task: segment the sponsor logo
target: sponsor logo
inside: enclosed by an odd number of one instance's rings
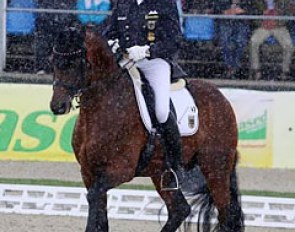
[[[242,145],[251,146],[263,146],[266,144],[267,134],[267,128],[268,114],[266,109],[262,114],[256,117],[240,122],[238,126],[239,130],[239,138],[240,142]]]
[[[66,121],[61,124],[56,116],[49,111],[34,111],[30,113],[21,121],[17,112],[10,110],[0,109],[0,153],[12,152],[31,153],[36,153],[48,150],[56,143],[61,151],[68,154],[73,153],[71,142],[72,133],[77,116],[75,115],[68,117]],[[55,129],[57,125],[60,129]]]

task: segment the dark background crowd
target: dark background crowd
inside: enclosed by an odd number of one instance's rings
[[[184,36],[183,45],[179,55],[179,63],[187,72],[189,76],[207,78],[269,80],[291,80],[295,78],[293,74],[294,67],[293,54],[295,39],[295,22],[291,16],[295,16],[295,0],[217,0],[211,1],[200,0],[176,0],[178,4],[181,18],[181,24]],[[73,24],[106,24],[108,15],[66,14],[42,12],[33,12],[31,16],[32,31],[26,32],[14,32],[11,28],[7,30],[7,71],[26,71],[41,74],[52,72],[50,62],[52,44],[54,37],[64,25]],[[8,7],[50,9],[80,10],[111,11],[112,4],[107,0],[8,0]],[[8,12],[8,26],[13,27],[13,17],[18,18],[22,12]],[[262,19],[253,19],[246,16],[266,16]],[[204,14],[222,17],[200,17]],[[31,59],[25,59],[25,49],[27,45],[27,56]],[[22,60],[20,54],[24,55]]]

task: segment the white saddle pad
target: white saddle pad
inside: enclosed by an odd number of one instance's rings
[[[195,134],[197,131],[199,126],[198,109],[195,103],[193,98],[188,90],[184,86],[184,88],[177,89],[171,88],[171,98],[176,111],[177,117],[177,122],[178,126],[181,136],[189,136]],[[146,129],[150,132],[152,128],[151,120],[148,112],[145,100],[141,91],[141,87],[142,83],[139,71],[134,65],[135,64],[126,59],[124,59],[118,64],[123,68],[127,69],[132,79],[134,85],[134,89],[141,117]]]
[[[189,136],[194,134],[197,132],[199,124],[198,115],[198,110],[193,98],[190,93],[186,88],[181,88],[183,89],[171,91],[171,98],[176,111],[177,117],[177,122],[181,136]],[[141,91],[141,80],[140,82],[137,76],[136,78],[132,77],[136,97],[142,120],[147,130],[151,132],[152,126],[151,121],[143,95]]]

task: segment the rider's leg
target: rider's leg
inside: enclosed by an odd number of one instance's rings
[[[184,175],[185,175],[183,166],[182,151],[181,139],[180,134],[176,120],[174,114],[170,113],[168,118],[166,122],[160,124],[160,131],[162,142],[165,146],[166,157],[168,162],[170,166],[175,172],[178,178],[179,185],[183,184]]]
[[[161,135],[162,142],[165,146],[166,154],[167,161],[170,163],[171,167],[176,173],[179,179],[179,182],[182,182],[183,177],[182,164],[183,164],[182,157],[181,140],[180,135],[177,124],[176,119],[170,111],[170,83],[171,67],[169,63],[162,59],[157,59],[147,60],[147,59],[137,62],[137,66],[144,74],[149,83],[154,91],[155,97],[155,110],[156,116],[160,126],[158,128]]]
[[[171,67],[169,63],[163,59],[157,58],[156,59],[146,60],[148,59],[141,60],[136,63],[136,65],[141,71],[145,76],[154,92],[155,104],[155,112],[158,123],[166,123],[170,110],[170,83]]]

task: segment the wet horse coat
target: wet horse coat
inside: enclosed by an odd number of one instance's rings
[[[148,135],[140,117],[131,81],[127,76],[118,66],[104,39],[94,29],[87,29],[84,38],[78,30],[66,31],[57,38],[54,50],[54,90],[51,102],[51,108],[54,114],[67,113],[70,109],[72,97],[79,92],[81,101],[80,112],[74,129],[72,141],[75,155],[81,167],[81,172],[84,183],[88,191],[87,197],[89,205],[89,211],[86,232],[108,232],[107,205],[107,191],[134,178],[140,155],[148,139]],[[244,228],[236,175],[237,151],[237,128],[235,115],[229,102],[214,85],[200,80],[187,79],[188,87],[192,95],[197,101],[199,112],[199,128],[197,133],[192,136],[182,138],[183,154],[187,169],[199,166],[206,180],[207,186],[201,201],[195,201],[203,206],[200,214],[204,213],[203,231],[210,231],[209,221],[211,217],[212,207],[216,207],[218,212],[218,221],[217,230],[221,232],[242,232]],[[190,212],[190,207],[181,191],[160,191],[160,177],[165,168],[164,158],[159,142],[157,142],[155,153],[148,165],[139,175],[151,178],[158,192],[165,203],[168,211],[168,220],[161,231],[176,231]]]

